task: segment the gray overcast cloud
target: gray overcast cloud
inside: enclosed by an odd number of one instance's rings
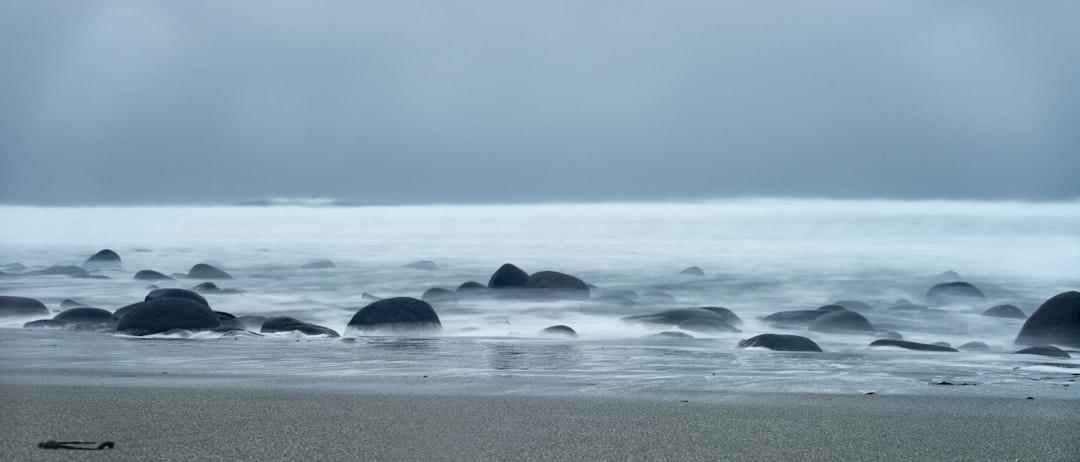
[[[385,1],[42,1],[0,2],[0,203],[45,204],[232,202],[267,197],[325,197],[381,203],[684,199],[754,195],[875,198],[1067,199],[1080,198],[1080,2],[910,1]]]

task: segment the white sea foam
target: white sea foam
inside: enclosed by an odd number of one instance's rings
[[[361,294],[417,297],[431,286],[452,289],[468,280],[484,283],[498,266],[509,261],[528,271],[555,270],[573,274],[596,286],[593,296],[620,290],[665,292],[675,297],[675,302],[637,300],[634,306],[590,301],[547,302],[478,298],[435,304],[445,328],[441,341],[433,344],[351,343],[315,337],[315,343],[385,353],[381,360],[407,361],[411,345],[444,355],[454,373],[464,377],[525,368],[553,371],[564,365],[579,374],[617,377],[626,366],[642,372],[644,381],[720,371],[767,382],[792,371],[820,378],[819,388],[831,374],[865,388],[885,371],[889,381],[922,379],[959,370],[1010,380],[1047,369],[1011,369],[1035,360],[1057,361],[1054,371],[1076,365],[1077,361],[1012,355],[1014,338],[1023,320],[983,317],[980,312],[998,303],[1011,303],[1030,313],[1049,296],[1080,287],[1080,204],[747,199],[691,203],[390,206],[335,207],[286,201],[271,207],[104,207],[70,208],[0,207],[0,265],[20,262],[28,272],[54,265],[78,265],[99,249],[110,248],[122,255],[123,270],[97,272],[112,279],[80,279],[61,276],[10,276],[0,279],[0,293],[38,298],[54,310],[67,298],[111,310],[143,299],[149,283],[131,279],[136,270],[151,269],[179,277],[161,286],[190,287],[201,281],[178,278],[197,262],[213,262],[236,277],[216,284],[243,293],[206,295],[215,309],[235,314],[288,315],[342,332],[351,316],[366,303]],[[776,329],[758,319],[775,311],[809,309],[843,299],[867,301],[877,309],[864,314],[877,326],[901,332],[908,341],[962,343],[979,340],[992,346],[991,353],[934,354],[865,348],[874,337]],[[622,322],[618,318],[667,308],[723,305],[743,318],[742,333],[703,335],[693,342],[641,337],[666,328]],[[927,314],[884,309],[900,297],[922,304],[925,292],[945,270],[953,270],[985,292],[987,301],[949,306]],[[814,356],[735,350],[738,340],[763,332],[797,333],[815,339],[827,353]],[[581,335],[577,340],[539,338],[536,331],[555,324],[570,325]],[[415,260],[433,260],[441,269],[432,271],[402,267]],[[319,259],[333,260],[334,269],[299,269],[302,264]],[[3,319],[0,323],[10,336],[26,319]],[[296,341],[293,336],[277,335],[239,343]],[[687,266],[701,266],[706,276],[678,275]],[[467,353],[478,348],[491,356],[477,364]],[[995,364],[990,373],[975,364]]]

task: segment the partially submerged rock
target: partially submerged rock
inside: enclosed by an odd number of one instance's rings
[[[162,273],[152,270],[139,270],[134,276],[134,280],[153,281],[168,280],[172,280],[173,278]]]
[[[941,283],[931,287],[925,296],[926,302],[932,306],[938,306],[947,305],[952,303],[977,301],[986,299],[984,295],[980,290],[970,283],[961,281]]]
[[[518,267],[510,263],[506,263],[493,273],[488,282],[488,287],[492,289],[524,288],[529,280],[529,274]]]
[[[1015,352],[1017,354],[1025,354],[1046,356],[1050,357],[1071,358],[1069,353],[1057,347],[1051,346],[1035,346],[1031,347],[1025,348]]]
[[[918,351],[945,352],[958,352],[958,350],[948,347],[902,340],[888,339],[880,339],[874,341],[869,344],[870,347],[880,347],[885,346],[896,347]]]
[[[337,332],[326,327],[312,324],[290,317],[281,316],[268,318],[261,324],[260,333],[289,332],[296,331],[308,335],[324,335],[335,338],[340,336]]]
[[[680,274],[698,276],[704,276],[705,274],[703,270],[699,267],[696,266],[692,266],[680,271],[679,275]]]
[[[121,258],[117,253],[109,249],[103,249],[87,259],[83,264],[83,267],[87,269],[121,269]]]
[[[1019,308],[1014,305],[1008,304],[1002,304],[989,308],[981,314],[985,316],[1021,319],[1026,319],[1027,315]]]
[[[223,270],[208,264],[200,263],[192,267],[187,274],[187,277],[193,279],[232,279],[231,275]]]
[[[778,334],[774,334],[768,333],[742,340],[738,344],[739,348],[761,347],[776,351],[792,351],[815,352],[822,352],[822,350],[815,342],[808,338],[796,335]]]
[[[160,288],[151,291],[146,296],[144,301],[148,301],[156,299],[167,298],[179,298],[191,300],[200,303],[209,307],[210,306],[207,300],[201,295],[191,290],[176,288]]]
[[[130,305],[118,310],[117,331],[126,334],[140,336],[162,333],[177,329],[192,331],[211,330],[222,326],[218,316],[206,305],[189,299],[168,297],[151,300]]]
[[[408,334],[426,334],[439,331],[442,327],[438,315],[428,302],[409,297],[394,297],[373,302],[356,313],[347,324],[347,330],[361,334],[385,331]]]
[[[50,313],[47,307],[41,302],[36,299],[25,297],[0,295],[0,317],[9,316],[30,316],[49,315]]]
[[[1045,302],[1029,317],[1022,327],[1015,341],[1017,344],[1030,345],[1060,344],[1080,349],[1080,292],[1070,291],[1056,295]]]
[[[873,334],[875,329],[871,322],[859,313],[844,309],[836,311],[830,311],[825,314],[813,320],[807,328],[812,331],[835,333],[852,333]]]
[[[579,337],[575,330],[567,326],[563,325],[555,325],[543,329],[540,333],[544,335],[561,336],[575,338]]]
[[[433,262],[429,260],[422,260],[409,263],[402,267],[408,268],[424,270],[429,271],[436,271],[440,269],[438,265]]]

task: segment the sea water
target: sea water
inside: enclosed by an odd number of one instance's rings
[[[1029,314],[1052,295],[1080,288],[1080,203],[742,199],[698,202],[501,205],[347,206],[330,201],[258,201],[259,206],[53,207],[0,206],[0,294],[37,298],[56,313],[65,298],[111,310],[142,300],[152,287],[132,274],[146,268],[175,276],[157,286],[189,288],[203,281],[183,276],[195,263],[210,263],[235,277],[213,282],[236,293],[205,294],[214,309],[238,315],[289,316],[345,333],[348,319],[370,301],[364,295],[417,297],[434,286],[453,290],[466,280],[484,283],[501,264],[510,262],[530,273],[550,269],[574,275],[592,285],[592,300],[548,300],[469,297],[433,303],[444,329],[430,337],[307,337],[296,333],[224,338],[219,334],[132,336],[58,329],[23,329],[23,318],[0,318],[2,381],[65,381],[62,371],[86,370],[80,378],[118,386],[152,372],[171,384],[362,387],[431,392],[467,392],[479,385],[492,392],[559,392],[649,396],[691,393],[727,396],[744,392],[971,393],[1007,397],[1080,397],[1074,383],[1080,360],[1015,354],[1013,341],[1024,320],[982,316],[988,307],[1009,302]],[[876,326],[917,342],[987,342],[990,352],[933,353],[868,347],[874,335],[832,334],[768,326],[760,318],[779,311],[813,309],[840,300],[861,300],[874,307],[863,314]],[[622,317],[701,306],[727,307],[743,319],[739,333],[707,334],[688,332],[693,339],[648,336],[673,327],[625,322]],[[899,298],[921,305],[930,286],[957,278],[977,286],[987,297],[925,311],[888,310]],[[821,345],[823,353],[789,353],[737,348],[739,340],[766,332],[804,335]],[[78,265],[104,247],[119,253],[123,269],[91,271],[101,279],[27,274],[54,265]],[[549,325],[572,326],[579,338],[546,337],[538,332]],[[301,269],[303,264],[322,259],[334,261],[334,269]],[[435,262],[437,271],[405,266],[418,259]],[[679,273],[690,265],[702,268],[704,276]],[[640,296],[650,292],[668,293],[674,300]],[[615,303],[606,294],[626,295],[632,302]]]

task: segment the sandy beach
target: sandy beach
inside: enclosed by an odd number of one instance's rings
[[[171,388],[158,383],[124,387],[5,384],[0,385],[2,428],[0,435],[0,460],[45,460],[530,460],[1028,460],[1032,461],[1077,460],[1080,444],[1075,435],[1080,425],[1080,402],[1073,400],[988,399],[969,397],[795,394],[748,395],[725,401],[558,396],[485,396],[481,386],[474,395],[402,394],[321,390],[313,391],[201,387]],[[50,450],[37,448],[38,442],[48,440],[115,441],[115,449],[99,451]]]

